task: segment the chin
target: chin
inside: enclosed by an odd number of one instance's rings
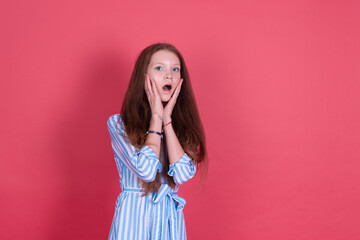
[[[170,99],[171,98],[163,98],[160,100],[164,103],[168,102]]]

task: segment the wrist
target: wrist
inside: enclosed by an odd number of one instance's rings
[[[163,125],[165,126],[163,128],[165,129],[169,127],[172,123],[172,121],[169,122]]]
[[[172,121],[171,117],[165,117],[164,116],[163,121],[164,126],[170,122]]]
[[[159,121],[163,122],[163,119],[161,115],[157,113],[152,113],[152,119],[161,120]]]
[[[169,127],[172,123],[171,117],[170,119],[168,119],[164,120],[163,125],[163,127],[164,129]]]
[[[161,132],[162,126],[163,122],[162,124],[162,119],[160,118],[158,114],[153,114],[151,118],[150,123],[149,130],[158,131],[156,132]]]

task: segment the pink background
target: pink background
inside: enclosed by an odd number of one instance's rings
[[[107,239],[114,211],[116,197],[120,192],[117,172],[106,125],[107,117],[119,111],[136,57],[146,45],[161,41],[173,43],[183,53],[191,75],[193,87],[206,132],[210,164],[207,186],[204,192],[198,191],[199,176],[182,186],[179,195],[188,200],[184,211],[188,239],[298,240],[315,240],[360,239],[360,125],[359,91],[360,87],[360,1],[265,1],[68,1],[15,1],[0,2],[0,102],[1,106],[0,199],[0,239]]]

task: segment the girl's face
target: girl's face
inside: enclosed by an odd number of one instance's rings
[[[152,55],[147,70],[147,75],[155,81],[158,92],[163,103],[164,102],[168,102],[170,99],[176,87],[179,83],[181,79],[180,68],[180,61],[176,54],[170,51],[166,50],[159,50]]]

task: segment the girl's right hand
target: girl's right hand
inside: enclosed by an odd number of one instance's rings
[[[150,78],[151,77],[146,74],[145,75],[145,86],[144,86],[147,96],[151,110],[152,114],[158,114],[161,119],[163,115],[163,108],[160,96],[157,90],[157,87],[155,81]]]

